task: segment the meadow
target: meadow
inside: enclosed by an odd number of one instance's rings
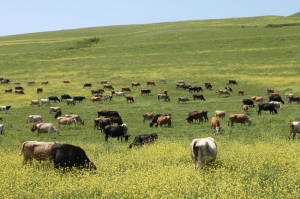
[[[286,92],[299,95],[300,37],[300,18],[298,14],[287,17],[273,16],[192,21],[151,24],[86,28],[0,37],[0,59],[1,77],[10,79],[11,84],[0,84],[0,105],[12,105],[8,113],[0,112],[0,116],[4,117],[5,132],[0,138],[1,169],[0,174],[0,193],[3,198],[300,198],[300,180],[299,135],[293,140],[288,140],[289,122],[299,120],[299,105],[294,102],[290,104],[287,100],[276,116],[264,111],[259,117],[255,107],[250,109],[248,116],[253,122],[249,127],[235,124],[233,128],[227,125],[229,113],[244,113],[241,109],[242,100],[254,96],[267,96],[266,89],[272,88],[283,97]],[[54,171],[52,163],[34,161],[32,165],[22,165],[23,158],[19,154],[22,143],[29,140],[48,141],[62,141],[81,146],[97,167],[97,171],[93,172],[75,170],[68,172]],[[49,106],[31,107],[29,101],[55,95],[59,96],[63,94],[86,96],[86,99],[72,107],[63,102],[52,103],[52,106],[60,106],[63,114],[72,113],[78,114],[85,121],[84,125],[61,126],[61,136],[44,134],[38,137],[30,131],[31,124],[27,124],[27,115],[41,114],[45,121],[58,124],[53,115],[49,114]],[[99,130],[93,130],[93,121],[97,116],[97,110],[117,110],[128,127],[128,132],[131,136],[127,144],[111,137],[106,144],[103,135]],[[214,137],[218,147],[217,162],[207,165],[201,170],[195,170],[190,155],[189,146],[193,138]],[[91,88],[83,88],[83,83],[92,83],[92,89],[102,88],[101,80],[107,80],[118,91],[124,86],[131,86],[131,82],[140,82],[142,86],[132,88],[132,92],[125,93],[134,97],[135,103],[127,103],[123,97],[100,103],[94,103],[89,100],[91,96]],[[220,119],[222,129],[220,135],[214,135],[210,130],[209,122],[189,124],[186,120],[188,113],[200,109],[207,109],[209,118],[214,116],[214,110],[224,110],[228,114],[224,120]],[[143,112],[172,113],[172,127],[149,127],[149,121],[142,122]],[[187,84],[204,86],[204,82],[212,82],[213,90],[204,89],[203,94],[206,101],[192,100],[193,93],[175,87],[177,80],[184,80]],[[159,137],[156,143],[130,149],[128,147],[136,135],[157,132]],[[228,85],[228,79],[235,79],[239,85],[231,85],[233,91],[229,97],[219,97],[216,92]],[[24,88],[25,95],[3,93],[6,88],[14,88],[13,82],[19,81]],[[158,101],[156,96],[164,90],[168,90],[171,101]],[[151,94],[141,96],[140,92],[141,88],[151,88]],[[177,97],[188,97],[190,102],[178,104]],[[156,86],[151,87],[146,85],[147,80],[155,80]],[[34,80],[37,85],[27,86],[27,80]],[[244,96],[236,94],[239,89],[246,91]],[[43,87],[43,93],[36,93],[36,87]],[[167,84],[159,83],[159,78],[166,78]],[[42,80],[48,80],[50,85],[41,85]],[[69,80],[71,84],[62,84],[65,79]]]

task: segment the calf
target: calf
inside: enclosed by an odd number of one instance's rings
[[[210,121],[210,127],[211,125],[210,130],[211,131],[213,130],[216,135],[220,134],[220,131],[221,129],[219,120],[215,117],[212,117]]]
[[[244,91],[242,90],[238,90],[238,95],[244,95]]]
[[[134,146],[141,146],[146,143],[151,143],[158,139],[158,137],[157,133],[153,133],[149,134],[144,134],[136,136],[133,142],[133,144],[132,142],[129,146],[129,148],[132,148]]]
[[[37,93],[43,92],[43,88],[39,88],[41,87],[37,88]]]
[[[128,102],[131,102],[129,103],[134,102],[134,98],[131,96],[126,96],[126,102],[130,101]]]
[[[247,114],[248,114],[249,105],[242,105],[242,109],[246,115]]]

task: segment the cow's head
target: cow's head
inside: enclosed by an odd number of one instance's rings
[[[131,136],[127,134],[124,136],[126,142],[127,142],[129,137]]]
[[[216,135],[220,134],[221,127],[216,127],[215,126],[214,131]]]

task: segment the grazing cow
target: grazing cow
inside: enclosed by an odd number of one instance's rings
[[[92,84],[90,83],[85,83],[83,86],[83,88],[88,87],[92,87]]]
[[[229,80],[229,84],[233,84],[238,85],[237,81],[235,80]]]
[[[198,165],[199,170],[203,168],[203,164],[207,162],[212,162],[216,161],[217,151],[217,145],[214,139],[210,137],[206,137],[208,138],[202,138],[194,139],[190,145],[190,151],[192,160],[196,171]]]
[[[28,160],[30,165],[32,164],[32,160],[35,159],[41,163],[41,161],[50,161],[50,163],[53,159],[51,153],[51,149],[53,145],[58,144],[58,142],[47,142],[29,141],[25,141],[27,142],[23,142],[20,153],[19,152],[20,157],[22,154],[24,159],[23,161],[23,165],[27,164]]]
[[[188,101],[189,101],[189,99],[185,97],[179,97],[178,99],[178,103],[182,102],[185,103]]]
[[[36,105],[40,107],[41,105],[40,101],[38,100],[31,100],[30,106],[32,106]]]
[[[293,136],[292,138],[294,139],[296,135],[296,133],[300,133],[300,122],[298,121],[294,121],[289,123],[290,129],[288,136],[289,140],[292,134]]]
[[[63,101],[63,99],[72,99],[72,97],[68,94],[65,94],[61,95],[61,101]]]
[[[146,82],[148,87],[150,84],[152,86],[156,86],[155,82],[151,80],[152,81],[148,81]]]
[[[36,84],[35,83],[35,81],[30,80],[27,82],[28,86]]]
[[[14,85],[20,85],[22,83],[18,82],[14,82]]]
[[[155,115],[150,123],[150,127],[151,127],[155,124],[153,123],[157,123],[158,117],[163,116],[171,116],[171,114],[167,113],[165,114],[157,114]]]
[[[287,99],[295,95],[291,93],[285,93],[284,97],[285,95],[285,99]]]
[[[100,102],[102,103],[102,98],[100,97],[92,97],[91,96],[90,101],[95,102],[99,101],[97,102],[101,103]]]
[[[269,96],[269,94],[274,93],[274,89],[269,88],[268,87],[266,92]]]
[[[176,85],[176,89],[180,88],[184,88],[185,87],[185,83],[177,83]]]
[[[209,82],[205,82],[205,84],[204,84],[206,89],[207,89],[211,90],[212,88],[212,84]]]
[[[140,83],[138,82],[133,82],[131,83],[132,87],[135,86],[135,87],[140,86]]]
[[[261,116],[261,113],[262,109],[264,111],[270,111],[270,114],[273,114],[273,111],[276,115],[277,113],[277,111],[274,105],[275,104],[266,103],[264,104],[259,104],[258,106],[259,110],[257,111],[259,116],[260,114]]]
[[[43,88],[37,88],[37,93],[43,92]]]
[[[94,94],[101,94],[105,92],[104,89],[102,89],[98,88],[100,89],[95,89],[91,90],[91,94],[93,95]]]
[[[28,118],[27,124],[28,122],[29,124],[32,123],[39,123],[43,122],[42,116],[40,115],[29,115]]]
[[[261,103],[267,99],[267,97],[258,96],[254,96],[251,98],[253,101],[260,102],[258,103],[263,104]]]
[[[141,95],[145,94],[148,95],[152,92],[151,91],[150,89],[141,89]]]
[[[170,101],[170,99],[168,95],[164,94],[159,94],[157,95],[158,97],[159,102],[161,100],[159,99],[164,99],[166,102],[167,100]]]
[[[70,81],[68,80],[63,80],[63,83],[70,83]]]
[[[193,94],[193,100],[199,99],[205,101],[205,99],[203,95],[201,94]]]
[[[269,103],[270,101],[274,101],[281,102],[283,105],[284,103],[284,102],[281,97],[282,96],[277,95],[275,96],[269,96]]]
[[[221,110],[216,110],[215,113],[215,117],[218,117],[224,119],[225,115],[226,117],[226,112]]]
[[[106,80],[101,80],[101,82],[99,83],[103,84],[107,84],[109,82]]]
[[[48,97],[49,101],[55,101],[53,102],[59,101],[60,103],[60,99],[56,96],[50,96]]]
[[[54,118],[56,119],[62,115],[62,114],[61,110],[58,110],[55,115]]]
[[[64,117],[59,117],[57,118],[58,122],[58,129],[60,129],[60,125],[62,124],[63,125],[69,125],[69,127],[72,123],[76,123],[76,120],[74,118]]]
[[[157,119],[157,121],[155,125],[157,128],[159,124],[160,127],[162,127],[162,125],[168,125],[168,127],[171,127],[172,122],[171,121],[171,116],[159,116]]]
[[[61,108],[59,107],[50,107],[50,115],[52,112],[56,112],[61,111]]]
[[[0,116],[0,120],[3,121],[3,117]]]
[[[83,96],[74,96],[73,98],[75,102],[78,101],[78,102],[82,102],[83,99],[87,99]]]
[[[4,133],[4,125],[2,124],[0,124],[0,134],[3,135]]]
[[[203,93],[203,90],[201,86],[192,86],[188,88],[189,90],[189,92],[198,92],[202,91]]]
[[[68,105],[72,105],[70,106],[75,105],[75,103],[74,99],[66,99],[67,106]]]
[[[25,94],[23,90],[15,90],[15,93],[18,94]]]
[[[115,94],[116,97],[125,97],[125,96],[124,92],[122,92],[116,91]]]
[[[77,123],[82,123],[80,124],[84,125],[84,120],[82,120],[80,116],[75,114],[66,114],[65,117],[67,117],[75,119],[76,124]]]
[[[12,93],[12,88],[6,88],[5,91],[5,93]]]
[[[250,107],[254,107],[255,105],[254,106],[254,101],[251,99],[243,99],[243,105],[249,105]]]
[[[105,141],[108,142],[108,138],[110,137],[115,138],[113,137],[117,137],[118,140],[118,142],[120,137],[122,142],[122,138],[124,137],[126,142],[128,141],[129,134],[128,136],[127,131],[128,129],[126,124],[121,124],[123,125],[115,126],[111,126],[109,125],[105,126],[103,130],[104,130],[105,136]]]
[[[230,94],[228,90],[219,90],[218,92],[219,96],[223,95],[227,95],[230,96]]]
[[[160,78],[159,82],[161,83],[165,83],[166,85],[166,79],[164,78]]]
[[[129,103],[134,102],[134,100],[133,96],[126,96],[126,102],[130,101],[128,102],[131,102]]]
[[[244,95],[244,91],[242,90],[238,90],[238,95]]]
[[[228,127],[230,122],[231,123],[231,127],[233,127],[233,123],[241,123],[241,125],[244,124],[245,126],[245,123],[248,123],[248,127],[251,124],[252,120],[248,118],[245,114],[230,114],[229,116]]]
[[[298,105],[300,102],[300,97],[298,96],[292,95],[294,96],[291,96],[287,99],[289,99],[289,103],[296,101]]]
[[[273,104],[275,107],[276,108],[282,110],[283,108],[282,107],[282,103],[277,101],[270,101],[269,103]]]
[[[97,130],[101,130],[102,133],[102,129],[103,130],[105,126],[110,125],[111,125],[111,119],[109,118],[95,118],[94,121],[94,131],[97,127]]]
[[[109,118],[113,116],[120,117],[121,117],[117,111],[102,110],[98,111],[97,110],[98,116],[98,117],[103,116],[107,118]]]
[[[0,82],[2,83],[0,84],[9,84],[10,82],[10,80],[8,79],[4,79],[2,78]]]
[[[50,100],[48,99],[41,99],[41,103],[43,106],[43,104],[47,105],[51,105]]]
[[[111,101],[113,97],[113,95],[106,95],[103,97],[104,101],[107,101],[109,99]]]
[[[210,130],[211,131],[213,130],[215,135],[221,134],[220,133],[220,131],[221,129],[219,120],[215,117],[212,117],[210,121],[210,127],[211,125]]]
[[[233,91],[231,87],[225,87],[226,90],[230,92],[234,92]]]
[[[281,96],[277,93],[270,93],[269,97],[270,96]]]
[[[15,90],[26,90],[21,86],[17,86],[16,85]]]
[[[81,147],[70,144],[64,143],[58,143],[54,145],[53,145],[51,149],[51,153],[53,160],[54,164],[54,168],[56,169],[68,167],[71,169],[75,167],[79,169],[83,169],[81,168],[92,170],[96,170],[96,167],[93,162],[92,163],[86,154],[86,153]]]
[[[247,114],[248,114],[249,105],[242,105],[242,109],[246,115]]]
[[[198,124],[200,124],[200,120],[203,124],[203,119],[204,115],[203,112],[193,111],[194,112],[190,112],[188,115],[186,119],[188,122],[189,123],[193,123],[193,120],[198,120]]]
[[[181,83],[185,84],[185,81],[183,80],[178,80],[177,83]]]
[[[134,140],[129,146],[129,148],[132,148],[134,146],[141,146],[146,143],[151,143],[158,139],[158,137],[157,133],[153,133],[149,134],[144,134],[136,136]]]
[[[43,85],[44,84],[48,84],[50,83],[46,80],[44,80],[40,83]]]
[[[146,112],[148,113],[143,113],[142,115],[143,119],[143,123],[145,123],[145,120],[152,120],[154,118],[154,114],[151,112]]]
[[[5,111],[7,114],[8,111],[11,107],[12,106],[0,106],[0,111]]]
[[[111,125],[115,124],[116,122],[118,125],[122,125],[123,123],[122,118],[121,117],[113,116],[111,118],[110,116]]]
[[[49,123],[35,123],[31,129],[32,133],[33,132],[36,130],[38,130],[38,137],[40,133],[48,133],[49,138],[51,135],[52,137],[52,133],[56,132],[58,136],[60,136],[60,132],[59,129],[58,129],[53,125],[55,124]]]
[[[131,89],[128,87],[122,87],[121,90],[122,92],[127,91],[131,92]]]
[[[112,85],[110,84],[104,84],[103,89],[114,89]]]

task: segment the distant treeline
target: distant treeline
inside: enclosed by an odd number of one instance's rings
[[[269,28],[274,28],[278,27],[291,26],[300,26],[300,23],[285,23],[283,24],[269,24],[264,27]]]

